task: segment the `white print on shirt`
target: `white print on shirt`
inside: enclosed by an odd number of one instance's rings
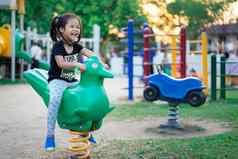
[[[62,69],[62,71],[60,77],[68,80],[71,80],[75,78],[75,74],[73,70],[66,70]],[[79,56],[79,54],[72,54],[74,55],[70,55],[64,56],[65,63],[66,62],[78,62]]]

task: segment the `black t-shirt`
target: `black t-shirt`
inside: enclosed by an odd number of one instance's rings
[[[63,56],[63,57],[66,62],[80,62],[80,55],[81,57],[80,51],[84,48],[79,44],[74,44],[72,53],[67,53],[64,47],[64,45],[63,41],[60,41],[55,43],[52,49],[52,52],[50,60],[50,67],[48,73],[49,77],[48,80],[49,82],[54,79],[59,79],[64,80],[68,82],[74,82],[76,81],[74,72],[73,68],[72,70],[67,69],[62,69],[59,67],[58,66],[54,57],[58,55]]]

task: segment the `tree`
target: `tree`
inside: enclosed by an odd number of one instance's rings
[[[108,40],[112,40],[113,35],[109,35],[109,25],[118,30],[122,27],[128,26],[127,25],[128,18],[139,19],[145,19],[140,11],[139,0],[102,0],[98,1],[92,0],[46,0],[42,0],[38,1],[34,0],[25,0],[26,10],[24,25],[26,30],[26,27],[37,28],[38,33],[44,34],[49,32],[51,20],[54,15],[60,15],[67,12],[72,12],[79,16],[82,20],[83,26],[83,37],[92,37],[92,30],[94,24],[98,24],[101,29],[102,44],[103,44],[101,48],[105,48],[103,52],[107,52],[108,49],[106,44]],[[0,12],[1,19],[0,20],[0,24],[10,23],[10,19],[11,15],[9,10],[2,12]],[[19,15],[17,15],[17,26],[19,25],[18,22]],[[115,41],[118,41],[117,37]]]
[[[41,33],[45,33],[49,31],[51,19],[55,14],[62,14],[66,12],[72,12],[80,16],[83,22],[84,30],[84,36],[91,37],[93,24],[99,24],[101,28],[101,34],[104,38],[108,35],[109,25],[111,24],[116,27],[121,27],[126,25],[128,19],[126,18],[131,17],[136,18],[140,16],[138,0],[104,0],[97,1],[93,0],[69,0],[71,1],[63,0],[42,0],[38,1],[32,0],[26,0],[25,3],[26,7],[25,22],[25,28],[29,27],[28,26],[36,28]],[[10,19],[11,15],[9,10],[4,10],[0,12],[1,19],[0,20],[0,24],[10,23]]]
[[[206,25],[213,22],[218,19],[221,18],[221,15],[226,8],[228,4],[235,1],[236,0],[225,0],[221,1],[209,0],[197,1],[199,0],[188,0],[190,1],[184,0],[176,0],[173,2],[168,4],[167,8],[170,13],[175,15],[182,16],[186,16],[188,20],[188,27],[187,25],[190,34],[193,35],[198,32],[198,30],[205,26]]]
[[[26,3],[26,10],[24,24],[25,24],[25,28],[29,27],[33,28],[37,28],[38,32],[40,33],[44,33],[49,32],[50,28],[51,17],[53,16],[54,11],[56,7],[54,4],[55,3],[54,0],[43,0],[39,1],[31,0],[26,0],[25,5]]]
[[[123,0],[110,0],[112,1],[104,0],[97,1],[91,0],[81,0],[79,4],[77,0],[72,0],[71,3],[67,3],[64,5],[71,5],[73,6],[72,10],[78,15],[81,16],[82,20],[83,20],[84,30],[86,34],[88,37],[91,33],[92,28],[93,24],[99,24],[101,28],[101,33],[104,38],[108,35],[109,28],[109,24],[119,28],[126,25],[128,18],[129,17],[133,17],[135,18],[139,16],[139,12],[138,11],[139,9],[138,0],[129,0],[131,1]]]
[[[151,26],[153,30],[156,34],[160,34],[161,36],[156,36],[156,40],[164,42],[164,43],[171,42],[171,37],[169,36],[162,36],[162,35],[173,34],[179,34],[179,30],[178,23],[179,19],[184,21],[184,17],[179,17],[168,12],[166,0],[142,0],[143,12],[148,18],[149,25]]]

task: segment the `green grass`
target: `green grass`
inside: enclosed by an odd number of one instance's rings
[[[98,144],[93,154],[95,158],[100,159],[237,159],[238,153],[238,97],[238,93],[236,93],[231,96],[234,100],[221,101],[217,102],[208,102],[204,105],[198,108],[194,108],[188,105],[181,105],[179,110],[180,112],[181,118],[199,118],[204,120],[208,120],[230,122],[233,131],[217,135],[204,137],[196,137],[185,139],[160,139],[122,140],[108,141],[102,145]],[[168,105],[166,104],[154,104],[143,102],[137,102],[139,103],[119,105],[108,117],[112,120],[142,120],[148,117],[167,117]]]
[[[225,121],[232,121],[237,120],[238,114],[238,101],[237,99],[237,103],[226,101],[215,102],[213,103],[208,102],[202,106],[198,108],[194,108],[188,105],[184,104],[182,104],[179,108],[179,113],[182,118],[186,118],[191,117],[200,118],[205,119],[203,118]],[[114,120],[123,120],[128,119],[143,120],[143,118],[148,117],[163,117],[167,116],[168,109],[168,105],[166,104],[158,104],[143,102],[127,105],[126,104],[118,106],[116,108],[108,117]]]
[[[238,135],[230,133],[223,134],[209,137],[203,137],[187,139],[180,139],[160,140],[156,139],[150,140],[145,140],[123,141],[111,141],[105,146],[96,149],[96,158],[111,159],[113,158],[118,159],[237,159],[238,151],[238,147],[237,149],[238,143]]]

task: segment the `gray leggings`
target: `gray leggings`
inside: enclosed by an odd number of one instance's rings
[[[64,90],[68,87],[73,85],[77,83],[78,82],[67,82],[63,80],[55,79],[51,81],[50,80],[48,87],[49,85],[49,98],[50,96],[48,108],[47,127],[47,136],[51,136],[54,135],[55,131],[55,123],[56,125],[57,116],[59,108],[63,94]]]

